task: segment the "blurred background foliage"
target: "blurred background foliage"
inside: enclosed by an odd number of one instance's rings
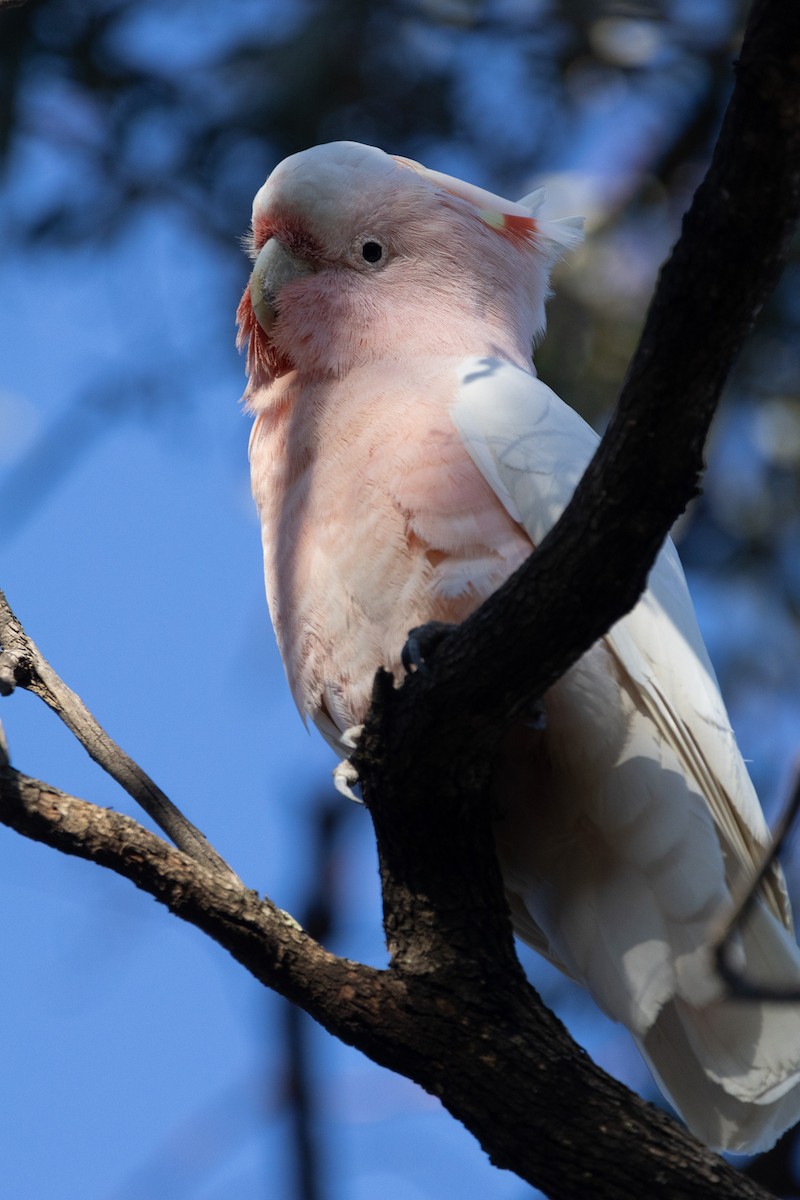
[[[254,186],[284,156],[321,141],[344,138],[376,143],[512,195],[538,178],[549,178],[552,210],[587,213],[590,237],[584,251],[563,270],[550,312],[550,334],[538,357],[540,374],[596,423],[614,403],[656,275],[709,156],[731,83],[731,70],[747,6],[730,0],[584,3],[580,0],[390,0],[378,5],[356,0],[237,0],[222,13],[206,0],[160,4],[143,0],[31,0],[3,13],[0,46],[0,154],[7,179],[27,178],[27,167],[37,167],[37,188],[20,188],[7,213],[13,238],[51,246],[113,240],[147,208],[167,206],[229,261],[231,278],[243,273],[235,232],[245,230]],[[796,507],[792,482],[800,451],[800,415],[792,389],[798,377],[798,263],[794,263],[750,346],[736,384],[734,420],[753,445],[748,477],[704,504],[705,552],[730,562],[780,549],[786,603],[797,608],[800,568],[785,570]],[[152,387],[130,401],[153,406]]]
[[[190,274],[174,305],[196,315],[173,337],[170,312],[149,315],[165,336],[144,335],[134,320],[139,353],[122,368],[87,337],[85,358],[97,360],[79,390],[64,382],[62,406],[16,452],[14,403],[0,404],[0,541],[15,538],[108,426],[127,419],[174,437],[198,419],[197,381],[213,358],[226,380],[240,378],[231,347],[231,315],[248,270],[240,248],[253,193],[280,158],[321,141],[345,138],[374,143],[513,197],[545,180],[551,215],[587,214],[587,244],[558,269],[547,337],[536,357],[541,376],[600,429],[618,393],[657,274],[713,148],[748,7],[733,0],[300,0],[232,0],[224,6],[204,0],[31,0],[0,12],[0,169],[2,173],[4,242],[30,254],[46,295],[47,265],[76,250],[90,250],[95,266],[158,213],[178,228],[203,264],[204,287]],[[784,792],[797,739],[800,589],[798,466],[800,459],[800,264],[795,257],[745,349],[711,437],[706,488],[679,528],[681,547],[712,653],[759,791],[771,813]],[[759,1169],[782,1195],[798,1190],[795,1146],[791,1139]],[[318,889],[327,872],[311,854],[314,921],[329,933],[336,926],[336,888]],[[324,846],[338,839],[327,802],[308,808]],[[326,1196],[323,1172],[298,1174],[297,1196]],[[299,1162],[313,1160],[308,1111],[297,1127]],[[549,1000],[567,985],[531,966]],[[295,1073],[288,1098],[306,1097],[307,1083]],[[51,315],[45,305],[38,334],[45,347]],[[791,890],[800,896],[797,868],[789,861]]]

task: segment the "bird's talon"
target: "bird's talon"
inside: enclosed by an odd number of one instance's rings
[[[410,631],[406,642],[401,652],[402,665],[407,673],[411,673],[412,669],[424,673],[429,673],[429,661],[433,656],[437,648],[454,627],[452,624],[439,621],[430,621],[423,625],[416,627]]]
[[[363,732],[364,726],[361,724],[350,727],[341,734],[340,741],[348,750],[355,750],[359,739]]]
[[[363,802],[360,797],[356,795],[352,788],[358,784],[358,774],[354,766],[348,759],[344,759],[333,769],[333,779],[336,790],[342,795],[356,803],[362,804]]]

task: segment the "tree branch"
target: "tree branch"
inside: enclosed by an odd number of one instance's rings
[[[258,980],[324,1018],[333,1032],[342,1037],[347,1027],[358,1028],[359,1017],[348,991],[362,991],[377,1003],[381,1000],[384,975],[380,971],[333,956],[307,935],[290,915],[246,888],[236,876],[210,868],[171,846],[129,817],[72,796],[0,764],[0,821],[18,833],[64,852],[110,868],[165,905],[174,914],[203,930],[242,963]]]
[[[96,762],[132,797],[179,848],[202,864],[228,873],[237,879],[233,871],[197,828],[188,820],[141,768],[109,736],[78,697],[56,673],[38,649],[10,608],[4,593],[0,589],[0,695],[10,695],[17,686],[36,694],[57,715]]]
[[[714,959],[717,971],[727,985],[731,995],[742,1000],[800,1003],[800,989],[795,985],[781,985],[772,981],[761,981],[748,977],[735,963],[734,938],[743,927],[757,899],[761,886],[769,875],[783,848],[790,831],[794,828],[800,808],[800,769],[796,769],[792,793],[773,831],[771,844],[764,853],[759,868],[727,917],[713,946]]]
[[[507,989],[467,967],[461,975],[377,970],[330,954],[304,932],[290,916],[228,876],[202,866],[123,815],[90,804],[6,767],[0,767],[0,815],[4,824],[33,839],[113,869],[215,940],[260,981],[304,1008],[336,1036],[362,1050],[379,1063],[419,1081],[473,1131],[496,1164],[513,1170],[558,1200],[585,1200],[586,1195],[621,1200],[638,1195],[645,1180],[653,1200],[705,1200],[709,1193],[733,1200],[766,1200],[768,1194],[709,1151],[671,1119],[606,1075],[575,1045],[556,1018],[544,1008],[519,971]],[[581,1122],[589,1122],[598,1145],[587,1145],[575,1132],[573,1078],[581,1095]],[[546,1128],[549,1141],[540,1145],[539,1136]]]

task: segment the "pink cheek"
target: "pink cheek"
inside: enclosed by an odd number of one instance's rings
[[[256,216],[253,223],[253,242],[255,250],[259,251],[273,233],[273,223],[263,216]]]
[[[248,373],[256,384],[262,384],[289,369],[291,364],[287,356],[275,342],[270,340],[257,321],[254,313],[248,285],[239,304],[237,311],[237,322],[238,326],[237,347],[247,350],[247,367]]]

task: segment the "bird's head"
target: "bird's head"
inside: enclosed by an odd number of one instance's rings
[[[550,267],[561,251],[581,239],[578,223],[545,221],[537,219],[538,193],[519,205],[376,148],[349,142],[325,144],[294,155],[280,163],[254,198],[250,246],[255,265],[237,313],[240,346],[248,350],[249,393],[288,371],[341,376],[360,363],[409,355],[496,352],[512,354],[511,346],[528,348],[543,326]]]

